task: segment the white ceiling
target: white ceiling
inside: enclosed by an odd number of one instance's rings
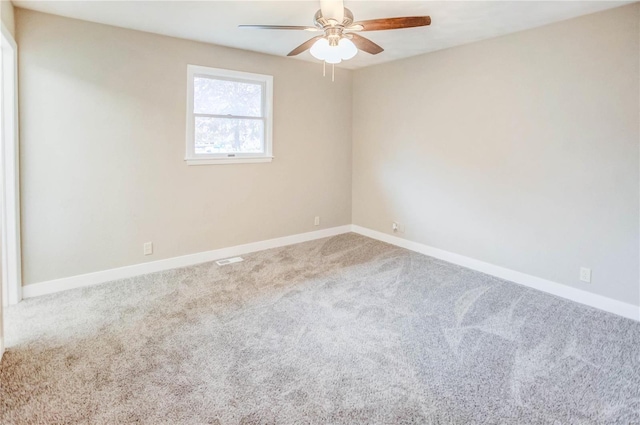
[[[171,36],[282,56],[315,34],[303,31],[280,31],[237,29],[240,24],[312,25],[313,15],[319,7],[319,1],[302,0],[296,1],[108,1],[87,0],[83,1],[14,1],[15,6],[68,17]],[[346,0],[344,5],[351,9],[356,20],[415,15],[430,15],[432,19],[431,27],[361,33],[386,49],[381,54],[374,56],[361,52],[353,59],[342,63],[344,68],[355,69],[519,31],[623,5],[633,1],[392,1]],[[300,55],[297,59],[317,61],[307,52]]]

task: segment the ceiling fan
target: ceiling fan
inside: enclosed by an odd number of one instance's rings
[[[362,21],[355,21],[352,12],[344,7],[343,0],[321,0],[321,9],[317,11],[314,17],[314,26],[260,25],[240,25],[241,28],[280,30],[301,30],[313,32],[323,32],[324,34],[313,37],[291,51],[287,56],[295,56],[307,50],[316,58],[331,64],[336,64],[354,57],[359,50],[375,55],[381,53],[384,49],[372,41],[358,34],[358,32],[387,30],[427,26],[431,24],[431,17],[425,16],[386,18]]]

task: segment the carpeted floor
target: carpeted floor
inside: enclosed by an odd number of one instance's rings
[[[9,348],[0,367],[0,424],[51,423],[146,423],[295,424],[312,423],[357,424],[640,424],[640,324],[354,234],[349,234],[244,256],[245,262],[220,267],[212,263],[31,299],[9,309],[7,320]]]

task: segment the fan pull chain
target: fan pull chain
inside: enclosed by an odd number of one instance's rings
[[[335,64],[332,64],[332,82],[335,82]],[[323,77],[326,77],[326,61],[323,61]]]

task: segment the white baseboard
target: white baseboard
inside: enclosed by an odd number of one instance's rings
[[[332,228],[225,248],[107,270],[27,285],[23,287],[23,298],[29,298],[53,293],[161,271],[184,267],[264,250],[352,232],[362,235],[478,271],[602,310],[638,321],[640,321],[640,307],[537,277],[415,242],[356,225],[345,225]]]
[[[509,269],[450,252],[363,227],[356,225],[351,226],[353,232],[378,240],[420,253],[487,274],[567,299],[634,320],[640,321],[640,307],[558,283]]]
[[[120,279],[133,277],[150,273],[189,266],[258,251],[290,245],[351,232],[351,225],[345,225],[316,231],[288,236],[226,248],[209,251],[161,260],[117,268],[91,273],[30,284],[23,287],[23,298],[30,298],[76,288],[98,284]]]

